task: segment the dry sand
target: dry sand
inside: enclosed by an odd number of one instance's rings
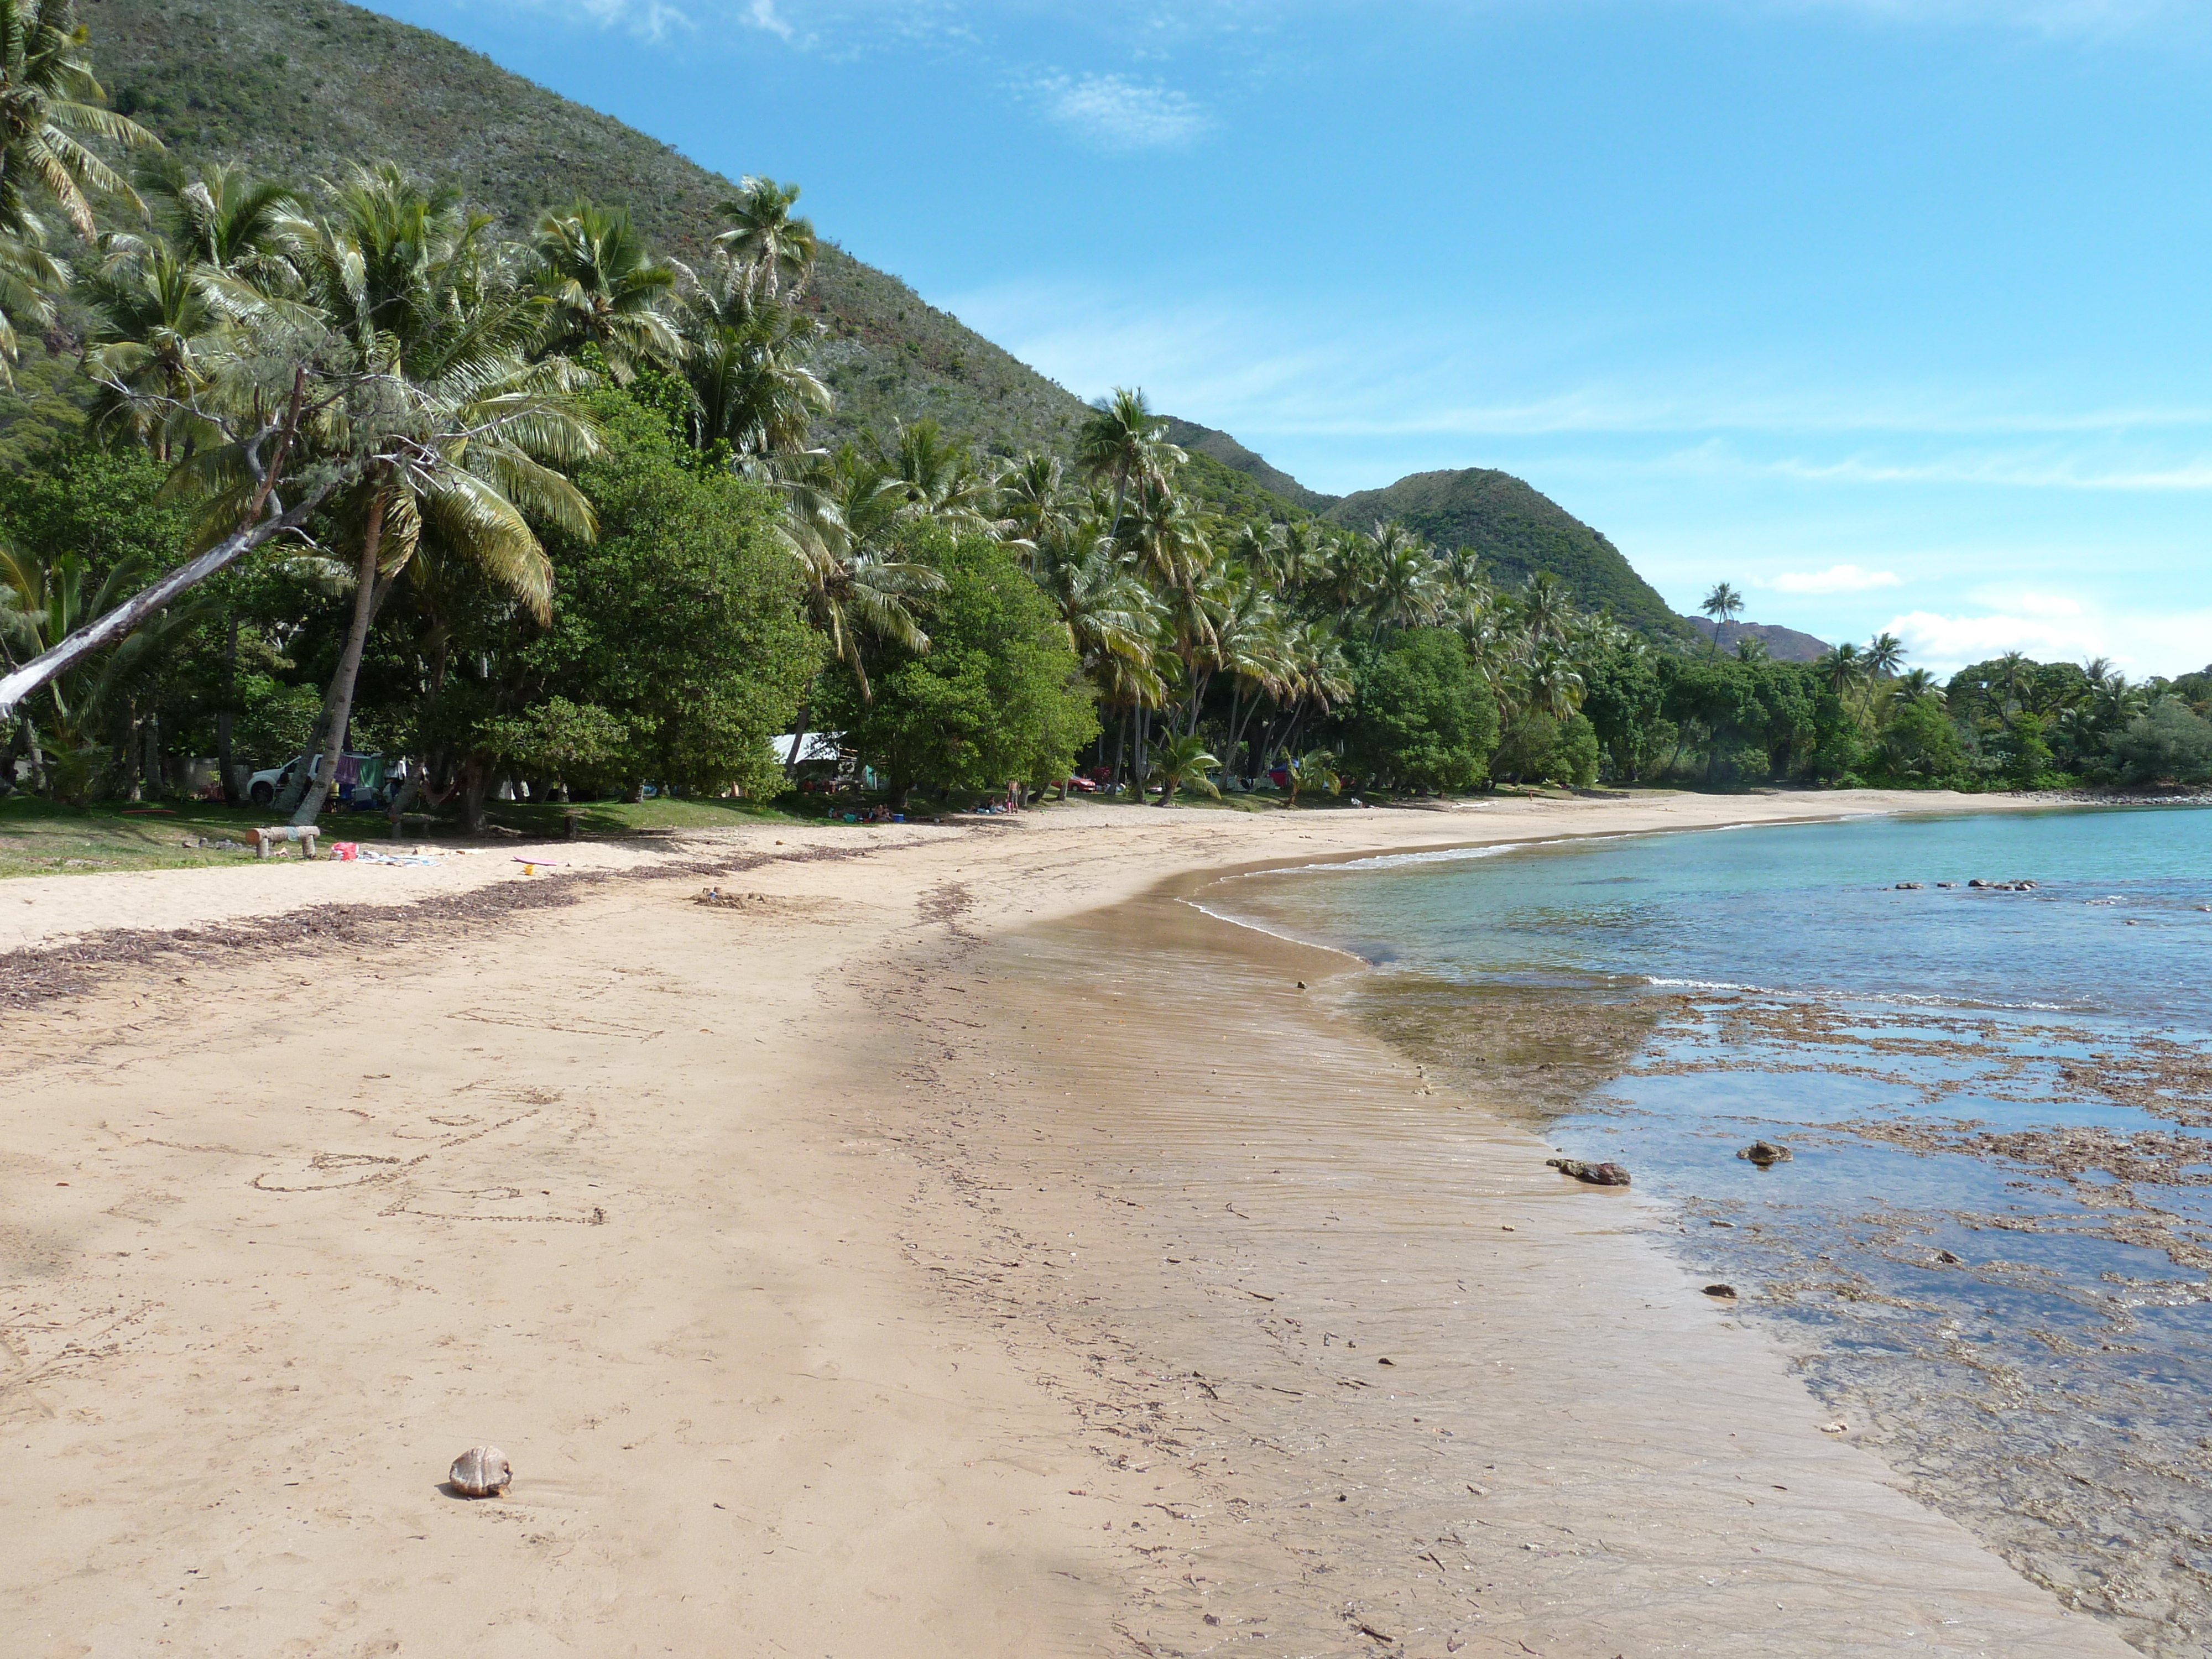
[[[7,1039],[0,1054],[0,1655],[1008,1655],[1175,1653],[2088,1655],[2130,1651],[1893,1489],[1875,1460],[1835,1437],[1768,1340],[1732,1320],[1644,1239],[1642,1201],[1562,1182],[1534,1137],[1428,1088],[1403,1061],[1294,990],[1344,963],[1203,919],[1158,884],[1202,869],[1392,848],[1966,805],[1924,796],[1773,795],[1260,816],[1084,805],[949,829],[767,828],[655,849],[495,848],[421,870],[284,866],[10,881],[0,889]],[[489,1440],[517,1469],[507,1498],[469,1503],[441,1489],[451,1458]],[[532,878],[511,860],[535,850],[570,867]]]

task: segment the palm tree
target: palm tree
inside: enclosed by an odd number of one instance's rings
[[[1571,593],[1565,583],[1551,571],[1539,571],[1526,580],[1517,598],[1520,616],[1531,642],[1549,639],[1565,642],[1573,628],[1576,613]]]
[[[1248,580],[1238,590],[1218,622],[1216,659],[1218,669],[1231,675],[1231,697],[1227,726],[1227,766],[1232,776],[1243,775],[1237,764],[1244,751],[1244,732],[1262,697],[1279,698],[1296,672],[1288,652],[1282,614],[1263,587]]]
[[[718,246],[736,258],[755,265],[763,271],[768,298],[776,299],[787,277],[794,289],[803,287],[813,268],[818,245],[811,221],[791,212],[801,192],[797,184],[777,184],[763,177],[749,175],[740,180],[738,196],[721,204],[719,210],[732,224],[714,239]]]
[[[1533,652],[1523,674],[1523,707],[1563,720],[1579,708],[1585,695],[1584,678],[1575,670],[1565,652],[1555,645],[1547,644]]]
[[[1328,623],[1309,617],[1284,630],[1281,647],[1284,672],[1282,688],[1278,695],[1279,727],[1272,724],[1261,745],[1262,759],[1291,745],[1304,721],[1311,714],[1323,716],[1352,696],[1355,688],[1340,636]]]
[[[1914,668],[1905,672],[1899,678],[1894,694],[1908,702],[1929,700],[1941,703],[1944,699],[1945,693],[1937,686],[1930,672],[1924,668]]]
[[[1433,621],[1441,611],[1446,597],[1438,563],[1419,536],[1395,520],[1376,526],[1372,556],[1372,574],[1367,604],[1374,639],[1378,640],[1386,627],[1411,627]]]
[[[100,748],[100,738],[121,714],[125,741],[132,722],[126,705],[131,685],[204,619],[208,607],[196,601],[155,612],[137,623],[116,644],[47,681],[35,714],[24,716],[33,763],[63,799],[81,805],[90,789]],[[119,558],[96,583],[86,558],[76,552],[43,560],[0,547],[0,663],[11,666],[31,660],[123,602],[146,573],[137,557]]]
[[[1218,799],[1219,791],[1207,775],[1220,763],[1206,748],[1203,740],[1190,732],[1164,737],[1152,755],[1150,776],[1161,781],[1164,792],[1158,805],[1164,808],[1172,805],[1178,789],[1188,785]]]
[[[1288,805],[1295,808],[1300,793],[1307,789],[1316,789],[1332,796],[1339,793],[1342,781],[1336,769],[1336,757],[1325,750],[1316,749],[1287,762],[1285,769],[1289,787]]]
[[[1722,641],[1721,635],[1726,625],[1742,612],[1746,605],[1742,595],[1728,582],[1721,581],[1713,587],[1700,605],[1700,611],[1714,622],[1713,647],[1717,653]]]
[[[927,566],[902,558],[886,539],[898,520],[897,485],[848,445],[784,482],[788,511],[778,531],[799,564],[809,617],[830,643],[831,656],[852,671],[865,702],[873,700],[864,642],[884,642],[919,655],[931,647],[918,614],[929,598],[945,588],[943,577]],[[787,768],[795,768],[805,733],[808,709],[803,705]]]
[[[280,180],[257,178],[224,164],[207,164],[196,176],[165,154],[142,170],[141,184],[154,201],[156,222],[178,254],[210,272],[245,278],[272,293],[295,289],[299,275],[289,254],[290,234],[303,209],[295,191]]]
[[[219,350],[222,319],[206,301],[204,270],[160,237],[111,235],[102,240],[102,258],[77,292],[94,315],[86,336],[86,365],[99,384],[90,417],[95,429],[125,431],[150,447],[157,459],[167,463],[176,413],[204,382],[202,359],[212,349]]]
[[[673,264],[654,258],[633,226],[628,209],[605,209],[581,198],[568,209],[544,214],[536,228],[532,281],[546,302],[546,326],[540,349],[569,355],[587,343],[598,347],[617,381],[628,383],[640,363],[672,364],[683,356],[683,342],[663,309],[675,292],[679,273]]]
[[[1994,687],[2002,690],[2008,702],[2025,708],[2033,684],[2035,665],[2021,652],[2015,649],[2004,653],[1995,661],[1991,683]]]
[[[978,462],[968,444],[948,437],[933,419],[895,427],[892,443],[878,451],[878,461],[903,519],[932,520],[957,532],[979,532],[996,538],[1012,527],[994,516],[999,494],[995,477]]]
[[[741,465],[800,453],[808,447],[814,417],[833,408],[832,394],[810,367],[819,325],[769,295],[759,268],[719,254],[704,280],[686,272],[689,303],[684,321],[689,341],[683,364],[692,401],[690,428],[694,447],[706,453],[721,443]]]
[[[366,419],[380,428],[377,458],[335,501],[345,542],[357,555],[357,583],[349,626],[320,721],[324,757],[293,821],[312,823],[325,802],[346,735],[356,680],[369,626],[396,579],[427,538],[437,542],[444,556],[472,563],[543,620],[550,616],[551,568],[526,515],[584,540],[596,532],[590,503],[552,465],[572,465],[598,452],[597,431],[572,400],[580,378],[565,359],[528,360],[541,332],[541,303],[506,280],[481,245],[489,222],[462,210],[451,191],[426,192],[396,167],[362,169],[334,194],[332,214],[301,228],[298,258],[311,301],[362,373],[374,375],[382,391],[373,408],[334,410],[323,441],[341,452],[360,447],[360,435],[344,428]]]
[[[53,322],[52,301],[68,283],[67,267],[46,252],[47,229],[38,209],[41,198],[52,200],[82,241],[94,237],[94,197],[112,197],[143,212],[143,204],[125,179],[81,141],[85,137],[157,150],[160,142],[142,126],[105,107],[106,97],[83,52],[85,35],[74,19],[74,0],[0,0],[0,384],[12,384],[8,368],[19,356],[19,330],[47,328]]]
[[[1154,592],[1111,550],[1111,544],[1095,530],[1087,538],[1072,531],[1048,537],[1038,547],[1033,570],[1037,584],[1059,609],[1072,647],[1095,678],[1109,661],[1139,670],[1151,670],[1164,633],[1164,608]]]
[[[1076,500],[1067,483],[1064,462],[1056,455],[1030,450],[1020,456],[999,477],[999,512],[1010,527],[1009,544],[1025,557],[1033,559],[1040,547],[1072,530]]]
[[[1840,698],[1850,687],[1864,678],[1863,659],[1858,647],[1850,641],[1844,641],[1832,647],[1814,663],[1815,673]]]
[[[1187,459],[1183,451],[1165,441],[1166,423],[1150,410],[1141,389],[1115,388],[1109,397],[1100,400],[1078,431],[1075,446],[1077,463],[1091,476],[1111,484],[1114,502],[1108,533],[1119,536],[1125,507],[1132,491],[1149,483],[1164,491],[1169,475]]]
[[[0,0],[0,231],[20,233],[36,218],[29,191],[34,186],[56,202],[81,239],[89,242],[94,235],[94,196],[112,197],[143,212],[143,204],[125,179],[79,140],[81,136],[137,148],[160,149],[160,142],[151,132],[112,110],[84,53],[85,33],[76,24],[74,0]]]
[[[1870,641],[1862,658],[1864,672],[1869,679],[1893,678],[1899,671],[1906,653],[1902,642],[1893,635],[1885,631]]]

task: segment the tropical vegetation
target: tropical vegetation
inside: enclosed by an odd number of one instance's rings
[[[1274,799],[1289,805],[1527,785],[1875,783],[1979,788],[2200,781],[2212,775],[2207,676],[2133,684],[2111,666],[1996,659],[1937,684],[1887,634],[1804,665],[1766,660],[1757,639],[1695,641],[1617,582],[1595,532],[1527,519],[1508,559],[1434,541],[1402,518],[1316,517],[1253,487],[1224,494],[1134,387],[1102,398],[1059,443],[977,447],[925,418],[844,430],[816,280],[824,248],[792,184],[749,177],[718,204],[719,232],[688,262],[651,245],[623,203],[574,198],[510,226],[456,187],[370,155],[332,177],[293,179],[182,161],[106,102],[68,0],[0,0],[0,359],[69,365],[76,412],[0,474],[0,787],[69,802],[204,792],[242,799],[251,770],[303,757],[270,808],[311,822],[347,792],[355,756],[376,755],[406,781],[393,811],[448,809],[480,825],[493,802],[780,794],[831,774],[892,807],[1089,779],[1129,800]],[[1493,514],[1520,510],[1498,475],[1470,475]],[[1455,525],[1455,485],[1435,483],[1424,525]],[[1724,625],[1743,602],[1723,581],[1702,608]]]

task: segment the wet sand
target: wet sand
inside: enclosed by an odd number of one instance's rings
[[[115,877],[9,882],[0,896],[18,940],[75,939],[84,973],[9,1013],[0,1070],[0,1632],[23,1654],[1064,1653],[2092,1654],[2129,1651],[1903,1495],[1871,1456],[1833,1436],[1775,1352],[1631,1233],[1639,1198],[1562,1182],[1529,1134],[1441,1088],[1297,988],[1342,962],[1212,922],[1152,887],[1174,872],[1369,849],[1884,809],[1869,796],[1774,796],[1253,817],[1080,805],[1020,823],[906,833],[764,829],[534,888],[529,906],[452,908],[520,870],[390,872],[377,916],[323,909],[307,930],[105,942],[100,929],[192,928],[273,903],[255,871],[185,872],[141,916]],[[516,1464],[507,1498],[471,1504],[441,1490],[452,1456],[489,1439]],[[706,884],[759,899],[696,904]]]

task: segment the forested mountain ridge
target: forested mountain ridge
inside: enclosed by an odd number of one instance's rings
[[[1694,638],[1691,628],[1634,569],[1610,541],[1517,477],[1491,469],[1466,469],[1413,474],[1384,489],[1358,492],[1339,500],[1322,515],[1330,523],[1366,532],[1387,519],[1400,520],[1440,547],[1470,547],[1480,554],[1497,580],[1510,586],[1544,570],[1560,577],[1584,605],[1610,611],[1620,622],[1651,635]]]

